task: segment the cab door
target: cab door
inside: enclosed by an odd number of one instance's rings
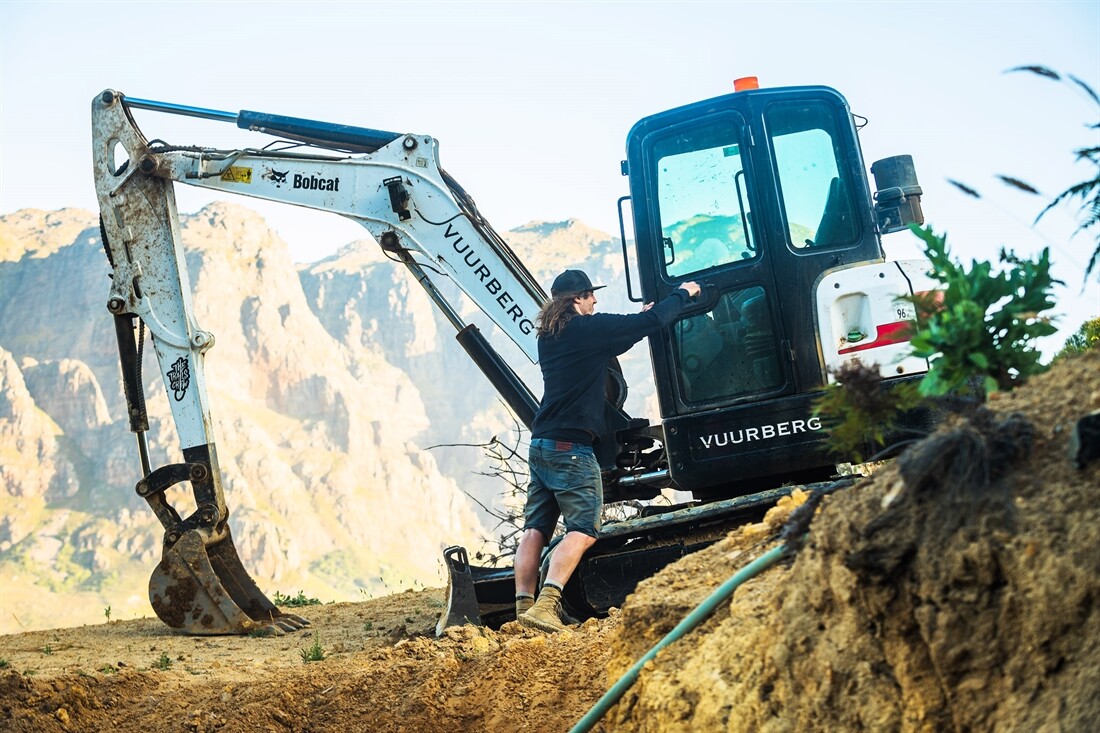
[[[671,330],[649,340],[663,418],[667,418],[716,406],[794,391],[770,253],[766,244],[766,217],[762,217],[757,171],[751,152],[754,139],[745,115],[731,104],[689,112],[650,122],[653,128],[634,140],[637,157],[631,161],[632,178],[639,172],[644,195],[633,195],[640,273],[645,300],[658,302],[684,281],[695,280],[705,287],[703,292]]]
[[[847,267],[884,261],[880,238],[874,218],[873,204],[853,119],[845,101],[835,91],[824,88],[810,88],[788,94],[778,93],[753,99],[753,119],[759,126],[762,144],[753,149],[759,168],[767,170],[767,180],[759,180],[763,208],[771,216],[766,235],[772,270],[779,290],[782,330],[788,340],[797,393],[823,388],[827,382],[814,303],[816,287],[826,273]]]

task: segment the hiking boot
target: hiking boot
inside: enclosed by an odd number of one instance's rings
[[[522,596],[516,598],[515,605],[515,610],[517,619],[533,606],[535,602],[534,596]]]
[[[517,619],[521,625],[551,633],[563,630],[565,628],[561,620],[561,591],[551,586],[544,586],[541,591],[537,600],[534,605]]]

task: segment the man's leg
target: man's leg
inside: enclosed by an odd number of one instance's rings
[[[544,484],[541,478],[544,466],[544,441],[535,439],[531,443],[528,459],[530,477],[524,513],[524,530],[517,548],[514,564],[514,573],[516,592],[516,615],[521,617],[534,603],[542,552],[547,543],[560,514],[560,510],[552,493]]]
[[[567,451],[557,451],[549,459],[544,479],[546,487],[553,492],[554,499],[565,519],[566,534],[552,552],[546,578],[535,604],[518,619],[522,625],[550,632],[562,630],[562,591],[584,554],[596,541],[594,536],[599,527],[599,516],[602,503],[602,489],[600,469],[591,447],[574,445]]]
[[[596,542],[595,538],[578,531],[571,531],[566,534],[553,550],[546,578],[535,604],[517,619],[522,625],[552,633],[566,628],[562,621],[562,591],[586,550]],[[517,579],[518,577],[518,558],[517,560]]]
[[[535,604],[516,619],[523,625],[552,633],[565,628],[562,618],[562,591],[586,551],[596,542],[596,538],[579,531],[569,531],[555,547],[551,555],[547,576]],[[577,623],[574,619],[568,618],[568,623]]]
[[[561,588],[565,586],[585,552],[596,542],[596,538],[578,531],[572,531],[567,533],[556,547],[551,555],[546,581],[551,582]],[[517,579],[519,561],[517,551]]]
[[[602,506],[602,484],[600,468],[591,448],[576,449],[569,457],[558,477],[560,481],[554,488],[554,494],[565,520],[566,534],[552,552],[545,582],[564,588],[587,550],[597,541],[595,536],[599,529]]]
[[[542,553],[547,540],[540,530],[534,529],[526,529],[522,535],[515,556],[514,571],[517,596],[521,594],[530,595],[533,599],[538,583],[538,576]]]

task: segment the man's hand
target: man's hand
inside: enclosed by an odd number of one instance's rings
[[[679,289],[683,289],[687,294],[689,298],[693,298],[697,296],[701,293],[701,287],[693,281],[680,284]],[[651,309],[655,304],[651,302],[645,304],[641,310],[641,312],[645,312]]]
[[[701,292],[701,288],[695,281],[689,281],[680,285],[679,288],[685,290],[690,298],[697,297]]]

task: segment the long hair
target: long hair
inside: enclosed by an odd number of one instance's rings
[[[540,338],[546,336],[556,336],[560,334],[569,320],[578,314],[573,304],[578,293],[565,293],[554,297],[543,305],[536,318],[536,336]]]

